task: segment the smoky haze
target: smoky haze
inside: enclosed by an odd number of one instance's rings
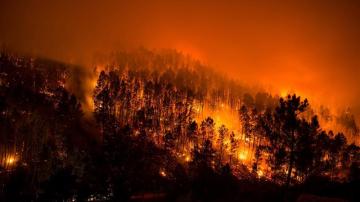
[[[325,104],[348,107],[360,114],[360,3],[353,1],[264,1],[125,1],[33,1],[1,0],[0,5],[0,42],[15,50],[33,53],[55,59],[87,66],[91,72],[91,57],[97,53],[104,53],[121,49],[131,49],[141,46],[148,48],[173,48],[190,54],[231,76],[253,84],[268,86],[273,92],[294,91]]]

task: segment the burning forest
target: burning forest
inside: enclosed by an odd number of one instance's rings
[[[274,186],[287,189],[304,185],[316,177],[325,179],[332,183],[355,183],[358,178],[360,148],[356,145],[357,134],[328,131],[322,128],[321,123],[327,117],[323,114],[316,114],[307,99],[294,94],[283,97],[254,89],[219,74],[197,61],[176,51],[152,51],[142,49],[132,52],[117,52],[93,65],[96,78],[92,93],[81,102],[67,89],[72,76],[70,69],[76,66],[44,59],[18,55],[3,51],[1,55],[1,156],[2,196],[6,200],[60,200],[98,201],[119,200],[144,200],[148,199],[167,200],[181,199],[185,194],[192,193],[190,198],[205,200],[209,197],[230,200],[226,194],[245,182],[257,186]],[[83,111],[82,105],[89,101],[93,102],[90,114]],[[281,194],[274,191],[273,200],[281,199]],[[207,189],[221,189],[208,194]],[[218,185],[227,187],[231,190],[224,190]]]
[[[27,201],[67,201],[71,202],[94,201],[201,201],[207,202],[238,201],[360,201],[359,189],[360,185],[360,39],[360,3],[353,1],[320,0],[316,1],[266,1],[262,0],[244,1],[165,1],[161,0],[105,1],[51,1],[37,0],[24,2],[2,0],[0,4],[0,201],[8,202]]]

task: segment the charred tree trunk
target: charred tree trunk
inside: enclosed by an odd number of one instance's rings
[[[287,175],[286,186],[288,188],[290,186],[291,178],[292,171],[295,158],[294,153],[294,145],[295,147],[294,138],[294,130],[291,134],[291,145],[290,152],[289,167]]]

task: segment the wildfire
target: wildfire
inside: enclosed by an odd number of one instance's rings
[[[17,158],[16,154],[13,154],[9,155],[6,157],[4,162],[5,166],[5,167],[9,168],[15,165],[18,160],[18,156]]]
[[[281,91],[280,89],[280,96],[284,98],[290,93],[290,91],[286,89],[282,89]]]
[[[94,70],[90,76],[84,81],[86,84],[84,109],[87,112],[91,112],[94,110],[93,91],[95,88],[97,84],[98,77],[101,71],[105,69],[104,65],[96,65],[95,69]]]
[[[200,114],[201,110],[201,108],[200,103],[199,103],[195,101],[194,102],[192,106],[194,110],[197,114]]]
[[[191,159],[190,155],[186,155],[185,157],[185,161],[188,162],[192,161],[191,160]]]
[[[11,165],[12,164],[15,162],[15,158],[13,157],[9,157],[7,160],[7,164]]]
[[[160,176],[165,177],[167,176],[166,172],[162,169],[161,168],[159,172]]]
[[[247,152],[241,151],[238,156],[239,159],[242,160],[246,160],[247,158]]]
[[[196,114],[195,118],[198,123],[201,123],[205,117],[213,117],[215,122],[216,127],[220,127],[221,125],[225,125],[228,129],[234,131],[238,131],[240,130],[239,125],[240,127],[240,123],[237,115],[233,113],[233,112],[231,108],[228,104],[223,103],[219,104],[219,106],[215,108],[213,108],[207,103],[206,103],[202,106],[198,103],[194,103],[193,106],[194,110]]]
[[[86,106],[90,109],[91,112],[94,108],[94,105],[92,95],[93,89],[95,88],[97,81],[97,77],[93,77],[93,79],[92,77],[90,81],[89,79],[88,86],[89,86],[88,89],[89,89],[86,95],[86,104],[85,102]]]

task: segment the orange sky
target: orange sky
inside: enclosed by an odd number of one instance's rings
[[[326,104],[349,106],[360,112],[360,4],[355,1],[336,0],[260,1],[252,0],[242,1],[238,0],[230,1],[151,1],[147,0],[111,1],[58,1],[36,0],[32,1],[0,0],[0,43],[4,43],[13,49],[45,55],[52,58],[86,64],[93,53],[142,46],[150,48],[176,48],[191,54],[209,64],[230,75],[248,82],[270,86],[277,91],[286,90],[294,90],[325,103],[324,95],[330,98]]]

